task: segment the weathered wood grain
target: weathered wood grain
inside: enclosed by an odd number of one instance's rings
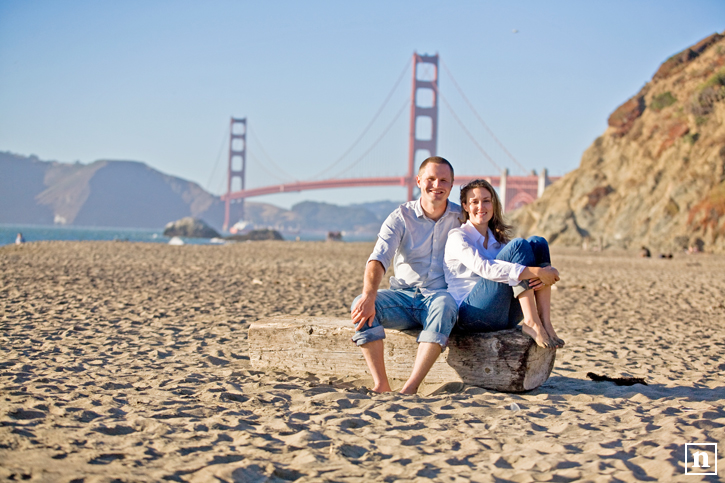
[[[301,316],[284,316],[260,320],[249,326],[249,354],[252,367],[258,370],[273,369],[295,372],[308,372],[318,375],[365,376],[369,373],[361,352],[351,340],[355,330],[348,319]],[[459,382],[505,392],[522,392],[536,388],[545,382],[553,369],[556,351],[539,347],[517,328],[493,333],[463,335],[455,334],[450,337],[448,348],[439,358],[425,379],[427,383]],[[416,337],[419,331],[406,331],[386,330],[385,351],[387,373],[391,378],[407,379],[412,369],[417,349]]]

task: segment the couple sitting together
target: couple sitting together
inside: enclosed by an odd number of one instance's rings
[[[546,240],[540,237],[510,240],[512,227],[504,223],[501,203],[493,187],[486,180],[476,180],[462,187],[460,195],[461,207],[448,201],[454,179],[454,169],[445,158],[431,156],[421,164],[416,180],[421,192],[420,199],[405,203],[388,216],[381,228],[374,250],[366,265],[363,292],[352,304],[351,314],[356,330],[353,340],[361,349],[374,381],[374,392],[387,392],[391,390],[385,369],[384,356],[384,328],[402,330],[421,329],[413,371],[400,392],[414,394],[447,343],[452,329],[464,333],[490,332],[513,328],[521,321],[523,332],[533,338],[540,347],[557,348],[565,345],[552,328],[550,316],[551,286],[559,280],[558,271],[550,265],[549,249]],[[377,290],[391,262],[394,268],[389,290]]]

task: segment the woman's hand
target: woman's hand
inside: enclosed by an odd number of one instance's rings
[[[538,278],[528,279],[528,288],[537,291],[547,286]]]
[[[554,284],[560,280],[559,273],[555,268],[551,266],[545,267],[531,267],[532,271],[543,284],[549,286]]]
[[[545,267],[526,267],[519,277],[519,280],[528,280],[530,289],[539,290],[545,286],[550,286],[560,280],[558,270],[550,266]]]

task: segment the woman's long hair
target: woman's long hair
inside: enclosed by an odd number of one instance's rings
[[[464,203],[468,204],[468,195],[470,191],[476,188],[483,188],[490,192],[492,198],[493,210],[493,215],[488,224],[497,242],[504,244],[508,243],[511,239],[513,235],[513,227],[505,223],[503,219],[503,212],[501,203],[495,190],[489,182],[483,179],[478,179],[472,181],[461,187],[460,196],[462,211],[462,222],[465,223],[469,218],[469,214],[463,207]]]

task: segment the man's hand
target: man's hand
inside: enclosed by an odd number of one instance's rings
[[[376,311],[375,310],[375,295],[371,296],[364,293],[356,305],[351,312],[351,316],[353,324],[356,324],[356,331],[361,330],[366,321],[371,328]]]
[[[356,306],[352,309],[351,314],[352,321],[356,326],[356,331],[361,330],[366,321],[371,328],[375,314],[375,302],[377,295],[377,290],[385,273],[383,265],[378,260],[372,260],[367,263],[364,276],[363,293]]]

